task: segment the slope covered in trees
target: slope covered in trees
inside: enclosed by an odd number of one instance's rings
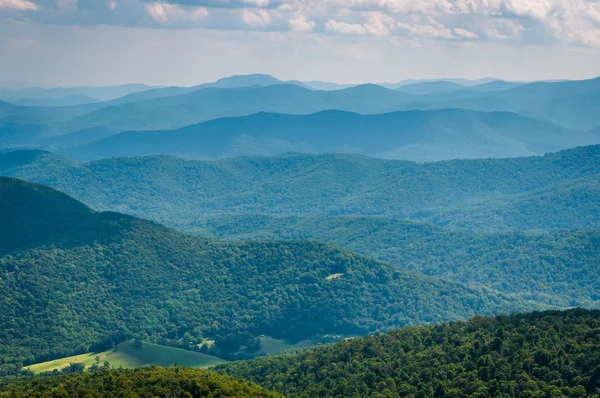
[[[485,234],[446,231],[438,227],[405,221],[373,217],[333,217],[329,216],[309,217],[235,216],[209,218],[204,224],[198,224],[197,233],[220,238],[241,239],[309,239],[335,244],[380,260],[393,263],[404,269],[414,270],[427,275],[445,278],[469,284],[480,284],[502,292],[518,294],[527,299],[565,307],[574,306],[600,307],[600,230],[568,230],[544,234],[528,234],[520,232]]]
[[[292,353],[229,364],[218,367],[221,372],[255,382],[291,397],[482,397],[600,397],[600,312],[576,309],[563,312],[547,312],[493,317],[476,317],[468,321],[422,327],[412,327],[350,340],[324,347],[319,347]]]
[[[231,242],[211,240],[183,234],[159,225],[116,213],[96,213],[54,189],[9,178],[0,178],[0,213],[20,234],[18,239],[2,238],[0,265],[0,324],[0,374],[17,372],[21,365],[107,348],[130,337],[156,342],[169,342],[192,348],[208,337],[217,341],[211,353],[228,358],[251,355],[259,349],[258,336],[265,335],[297,341],[326,334],[352,335],[411,324],[419,324],[464,318],[479,313],[510,312],[540,307],[529,302],[492,291],[434,279],[327,245],[305,241]],[[49,228],[61,219],[55,231]],[[334,279],[328,277],[335,274],[343,274]]]
[[[268,391],[260,387],[212,372],[203,370],[195,370],[177,367],[167,368],[152,367],[133,370],[113,369],[103,369],[92,372],[78,373],[56,376],[42,376],[12,380],[0,380],[0,397],[12,398],[31,397],[45,398],[56,397],[128,397],[134,398],[151,397],[200,397],[273,398],[282,396],[277,393]]]
[[[460,160],[420,164],[402,161],[389,161],[354,155],[311,155],[289,154],[276,157],[258,157],[238,158],[215,161],[194,161],[162,156],[108,159],[82,164],[46,152],[22,151],[0,154],[0,174],[48,184],[71,195],[96,209],[118,211],[150,219],[185,230],[191,228],[196,220],[204,216],[239,214],[300,215],[364,215],[417,220],[451,228],[479,230],[589,228],[600,228],[600,146],[588,146],[537,157],[505,159]]]
[[[309,115],[293,115],[261,113],[243,117],[233,117],[218,119],[176,130],[164,131],[135,131],[122,133],[78,147],[67,149],[64,153],[75,160],[88,160],[119,156],[137,156],[161,154],[175,155],[196,159],[216,159],[226,157],[256,155],[276,155],[291,151],[316,154],[321,153],[353,153],[385,158],[418,161],[430,161],[463,158],[496,158],[535,155],[580,146],[600,143],[600,137],[588,132],[573,131],[507,112],[484,113],[458,109],[445,109],[428,111],[410,111],[371,115],[365,115],[331,110]]]

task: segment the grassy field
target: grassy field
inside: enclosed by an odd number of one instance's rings
[[[305,340],[295,344],[291,344],[283,340],[278,340],[268,336],[264,336],[260,338],[261,342],[261,348],[258,354],[263,354],[261,353],[272,355],[278,354],[289,349],[299,349],[307,347],[311,345],[310,340]]]
[[[71,363],[83,363],[87,368],[96,362],[96,357],[99,357],[99,365],[102,366],[104,361],[108,361],[112,367],[132,368],[153,365],[166,366],[177,365],[197,368],[213,366],[227,361],[216,357],[191,351],[144,342],[141,347],[136,347],[131,340],[118,345],[115,349],[99,353],[89,353],[32,365],[26,368],[36,373],[55,370],[56,369],[60,370],[66,367]]]

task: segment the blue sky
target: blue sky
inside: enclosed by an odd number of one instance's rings
[[[249,73],[270,73],[282,79],[324,80],[348,83],[394,81],[410,78],[460,77],[475,78],[491,76],[515,80],[585,78],[600,75],[600,2],[587,0],[441,0],[418,1],[398,0],[176,0],[169,1],[113,0],[0,0],[0,85],[100,85],[136,82],[165,85],[194,85],[227,75]]]

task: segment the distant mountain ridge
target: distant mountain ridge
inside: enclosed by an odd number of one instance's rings
[[[325,111],[310,115],[293,115],[262,113],[243,117],[218,119],[172,131],[149,131],[125,132],[82,146],[65,150],[63,154],[78,160],[91,160],[109,157],[166,154],[196,159],[216,159],[226,157],[257,155],[276,155],[291,151],[314,154],[325,153],[354,153],[383,158],[419,161],[434,161],[461,158],[494,158],[536,155],[582,145],[600,144],[600,137],[593,133],[573,131],[514,114],[501,112],[487,113],[456,109],[425,111],[408,111],[374,115],[362,115],[340,111]],[[354,90],[379,90],[362,85]]]

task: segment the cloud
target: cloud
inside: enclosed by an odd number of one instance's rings
[[[145,6],[147,12],[151,15],[154,20],[163,25],[170,23],[174,23],[184,21],[189,21],[194,22],[202,20],[208,16],[208,11],[202,7],[187,8],[185,9],[177,5],[159,2],[153,2]]]
[[[395,27],[396,23],[395,19],[381,12],[364,12],[367,21],[363,24],[342,22],[331,19],[325,22],[325,30],[342,34],[362,35],[369,34],[376,36],[389,36]]]
[[[249,26],[255,28],[264,28],[270,25],[271,21],[271,16],[267,11],[260,9],[256,10],[244,10],[242,13],[242,20]]]
[[[310,32],[321,35],[350,35],[383,37],[398,41],[441,40],[486,42],[491,41],[513,42],[519,44],[553,45],[557,43],[578,46],[600,46],[600,1],[596,0],[342,0],[42,0],[0,0],[0,16],[27,22],[72,25],[112,25],[133,27],[184,28],[205,27],[218,30],[263,30],[284,33],[290,31]]]
[[[299,13],[294,18],[289,20],[289,25],[292,30],[300,32],[310,32],[315,28],[316,24],[314,21],[308,21],[306,17],[303,14]]]
[[[165,1],[165,3],[175,4],[183,6],[193,6],[211,8],[223,8],[227,9],[250,8],[264,8],[266,9],[279,7],[279,6],[290,2],[287,1],[269,0],[172,0],[170,1]],[[155,1],[153,0],[139,0],[143,2]]]
[[[32,10],[34,11],[38,9],[38,7],[36,4],[26,0],[0,0],[0,9],[4,9],[27,10]]]
[[[399,23],[398,26],[408,32],[411,36],[431,38],[451,39],[454,37],[451,31],[446,27],[440,24],[420,25],[411,25],[403,23]]]
[[[453,31],[457,36],[462,37],[468,39],[474,39],[472,40],[478,39],[478,35],[468,30],[461,28],[454,28]]]
[[[333,20],[329,20],[325,22],[325,29],[330,32],[335,32],[343,34],[363,35],[367,33],[366,29],[363,25],[359,24],[352,24],[344,22],[340,22]]]

